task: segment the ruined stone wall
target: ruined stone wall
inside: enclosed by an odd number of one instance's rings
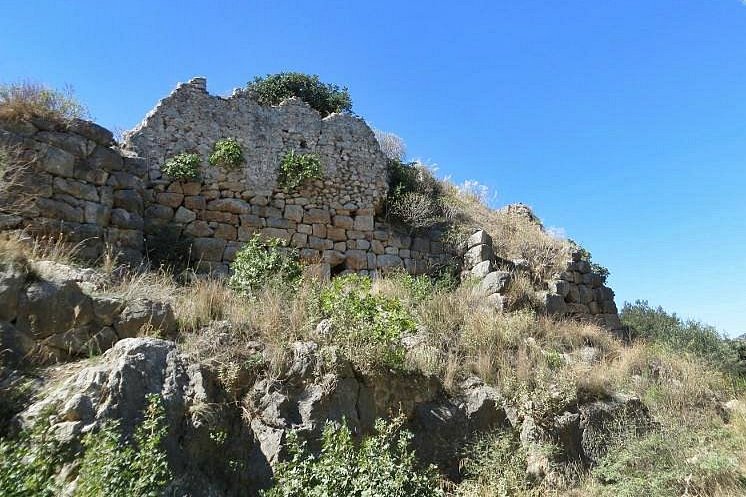
[[[302,260],[323,264],[326,271],[352,271],[366,273],[399,267],[421,274],[431,264],[447,257],[445,248],[437,235],[417,238],[397,231],[377,217],[387,194],[387,163],[372,131],[361,118],[337,113],[324,118],[299,99],[290,99],[275,107],[261,106],[240,90],[227,99],[207,94],[205,79],[197,78],[186,84],[179,85],[173,93],[161,101],[138,127],[125,136],[126,149],[146,159],[149,167],[149,182],[145,195],[145,232],[152,235],[174,230],[192,243],[192,256],[213,271],[225,269],[243,243],[257,233],[286,240],[299,249]],[[277,185],[277,171],[282,156],[290,150],[319,155],[324,176],[291,192]],[[197,153],[202,159],[200,181],[187,183],[171,180],[160,171],[167,159],[183,152]],[[247,162],[235,172],[209,165],[208,158],[216,141],[228,138],[238,140]]]
[[[143,196],[147,174],[145,160],[124,156],[115,148],[112,133],[91,122],[79,120],[64,124],[35,119],[30,122],[0,122],[0,146],[12,153],[7,170],[3,172],[5,186],[0,194],[0,229],[22,228],[32,232],[57,236],[63,233],[68,241],[79,244],[80,255],[94,259],[101,255],[107,243],[127,260],[140,260],[143,249]]]
[[[546,288],[541,295],[545,311],[549,314],[570,317],[594,322],[624,338],[625,332],[619,318],[613,290],[605,285],[603,277],[591,270],[591,265],[586,261],[581,259],[579,252],[574,252],[562,271],[546,283]],[[488,301],[502,310],[508,305],[507,292],[514,272],[523,270],[513,262],[497,257],[494,251],[492,238],[484,230],[479,230],[468,238],[465,247],[462,278],[476,278]]]

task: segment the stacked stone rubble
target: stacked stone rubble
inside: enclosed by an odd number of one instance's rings
[[[565,269],[548,283],[548,291],[545,296],[545,304],[548,313],[559,315],[564,315],[586,319],[596,322],[618,334],[623,335],[624,329],[619,319],[617,307],[614,300],[614,293],[612,289],[605,286],[603,277],[597,273],[593,272],[590,264],[586,261],[582,260],[580,252],[574,252]]]
[[[4,192],[0,204],[2,219],[2,229],[25,228],[31,231],[52,235],[64,234],[68,241],[78,243],[81,255],[92,258],[100,256],[107,243],[127,259],[139,259],[143,249],[143,193],[145,189],[146,165],[142,159],[123,156],[113,146],[113,137],[111,132],[91,122],[79,120],[63,124],[33,118],[30,122],[0,122],[0,145],[14,154],[16,171],[4,174],[15,174],[15,180],[19,182],[10,192]]]
[[[619,319],[613,290],[605,286],[602,276],[592,271],[591,266],[587,261],[582,260],[580,252],[575,252],[566,266],[565,270],[547,283],[547,290],[543,295],[546,312],[553,315],[566,316],[595,322],[622,336],[625,330]],[[521,269],[520,261],[511,261],[503,259],[496,255],[493,248],[493,239],[483,230],[479,230],[469,237],[464,247],[462,278],[475,278],[479,280],[479,285],[486,295],[488,300],[502,310],[507,301],[505,294],[511,278],[512,271]]]
[[[480,229],[467,239],[463,260],[463,277],[472,277],[480,280],[479,285],[486,295],[488,300],[496,306],[501,309],[506,305],[506,299],[504,295],[511,278],[511,272],[498,269],[498,265],[504,266],[494,252],[492,239],[486,231]]]

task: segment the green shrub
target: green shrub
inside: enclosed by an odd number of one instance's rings
[[[661,345],[678,352],[689,352],[706,360],[716,367],[727,372],[737,372],[739,359],[735,348],[713,327],[695,320],[684,321],[674,313],[669,314],[661,307],[653,308],[645,300],[638,300],[634,304],[626,303],[620,313],[620,317],[624,325],[629,326],[635,337],[644,339]]]
[[[159,396],[152,394],[148,396],[148,404],[145,417],[141,425],[135,431],[133,443],[122,443],[117,422],[112,422],[97,432],[86,435],[83,441],[85,452],[80,467],[78,484],[74,496],[79,497],[99,497],[160,496],[172,477],[161,444],[169,429],[165,422],[165,413]]]
[[[363,369],[373,369],[383,366],[397,369],[403,367],[405,351],[400,341],[404,335],[415,331],[415,322],[413,318],[398,299],[378,294],[371,293],[371,280],[367,277],[354,274],[349,274],[335,279],[320,292],[320,308],[323,315],[331,320],[335,343],[341,343],[347,355]]]
[[[171,178],[178,181],[193,181],[200,178],[200,166],[201,160],[198,154],[192,153],[181,153],[169,159],[162,168],[162,172]]]
[[[330,114],[342,112],[350,113],[352,109],[352,102],[347,88],[321,82],[317,75],[311,75],[295,72],[282,72],[277,74],[258,77],[248,84],[247,89],[252,96],[262,105],[278,105],[284,100],[293,97],[298,97],[307,103],[324,117]]]
[[[319,157],[315,154],[296,154],[294,150],[290,150],[284,154],[281,160],[278,173],[278,183],[283,189],[290,190],[296,189],[302,185],[308,180],[321,178],[323,172]]]
[[[235,259],[230,266],[233,273],[228,284],[235,290],[245,294],[249,294],[265,285],[278,282],[287,283],[292,283],[300,277],[302,272],[297,252],[289,248],[282,239],[263,239],[256,233],[237,253]]]
[[[40,118],[62,123],[78,118],[88,118],[88,110],[75,98],[71,88],[67,87],[63,90],[56,90],[33,82],[20,82],[22,83],[0,84],[0,120],[17,121],[29,120],[33,118]]]
[[[236,169],[245,162],[245,160],[242,149],[238,142],[232,138],[216,141],[213,151],[209,157],[209,163],[214,166],[221,167],[230,170]]]
[[[478,438],[467,447],[466,454],[462,464],[464,475],[464,480],[457,488],[455,495],[459,497],[481,497],[487,495],[498,497],[520,496],[531,495],[532,484],[526,472],[526,453],[516,435],[511,432],[506,433],[498,433]]]
[[[64,449],[49,430],[49,417],[42,415],[39,420],[31,429],[22,431],[18,436],[12,439],[0,439],[0,493],[5,497],[53,497],[59,495],[60,489],[54,478],[59,471],[67,455]]]
[[[346,423],[338,426],[328,422],[323,432],[321,453],[317,456],[311,455],[304,442],[300,442],[296,433],[292,432],[288,437],[289,461],[279,464],[275,471],[275,486],[261,494],[265,497],[407,497],[442,497],[445,493],[439,488],[437,473],[433,467],[418,468],[415,454],[408,448],[412,435],[401,429],[403,418],[399,418],[388,424],[379,419],[375,424],[376,434],[363,440],[358,448]]]

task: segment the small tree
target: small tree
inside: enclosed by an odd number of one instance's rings
[[[287,190],[295,190],[309,180],[316,179],[322,177],[323,169],[319,157],[315,154],[297,154],[293,149],[283,154],[278,171],[278,184],[283,188]]]
[[[257,77],[247,85],[247,90],[261,105],[278,105],[284,100],[293,97],[298,97],[307,103],[324,117],[330,114],[342,112],[348,113],[352,112],[352,102],[347,88],[321,82],[318,76],[295,72],[282,72],[277,74],[269,75],[265,77]]]

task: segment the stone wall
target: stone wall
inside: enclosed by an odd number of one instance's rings
[[[275,107],[260,106],[244,92],[238,91],[228,98],[208,95],[204,78],[198,78],[179,86],[156,106],[136,129],[126,135],[124,148],[148,160],[149,183],[145,193],[145,234],[156,236],[166,231],[175,233],[192,243],[192,256],[211,270],[225,270],[242,244],[256,233],[286,240],[299,249],[303,261],[321,264],[324,272],[352,271],[367,273],[399,267],[414,273],[424,273],[431,264],[447,258],[446,250],[437,234],[413,238],[394,229],[377,217],[387,194],[387,163],[372,131],[362,119],[344,114],[335,114],[324,118],[299,99],[290,99]],[[287,191],[277,186],[277,171],[282,155],[290,150],[317,154],[323,166],[323,178],[309,182],[297,190]],[[202,159],[200,182],[185,183],[169,179],[160,170],[167,159],[183,152],[198,153]],[[208,164],[208,158],[216,141],[233,137],[241,145],[246,161],[244,167],[232,172]]]
[[[545,295],[545,302],[548,312],[553,314],[573,316],[588,319],[600,324],[622,337],[626,337],[626,331],[619,318],[613,290],[604,285],[604,280],[602,276],[592,271],[591,266],[587,261],[581,259],[579,252],[574,252],[567,264],[564,271],[556,275],[548,284],[548,291]]]
[[[546,289],[541,294],[545,309],[548,314],[570,317],[594,322],[608,329],[621,337],[625,337],[625,329],[619,319],[613,290],[605,285],[602,276],[592,271],[589,263],[581,258],[580,252],[573,252],[563,271],[546,283]],[[477,278],[489,301],[502,310],[507,304],[506,295],[513,273],[522,270],[520,264],[499,258],[494,252],[492,238],[484,230],[479,230],[467,240],[464,253],[462,278]]]
[[[140,260],[143,248],[143,196],[147,174],[145,160],[124,156],[115,148],[112,133],[91,122],[79,120],[64,125],[38,119],[28,122],[0,122],[0,146],[12,151],[15,164],[5,174],[6,185],[9,175],[13,176],[13,185],[0,193],[0,229],[22,228],[34,232],[49,235],[64,234],[69,242],[79,243],[80,254],[91,259],[102,255],[106,242],[128,260]]]

